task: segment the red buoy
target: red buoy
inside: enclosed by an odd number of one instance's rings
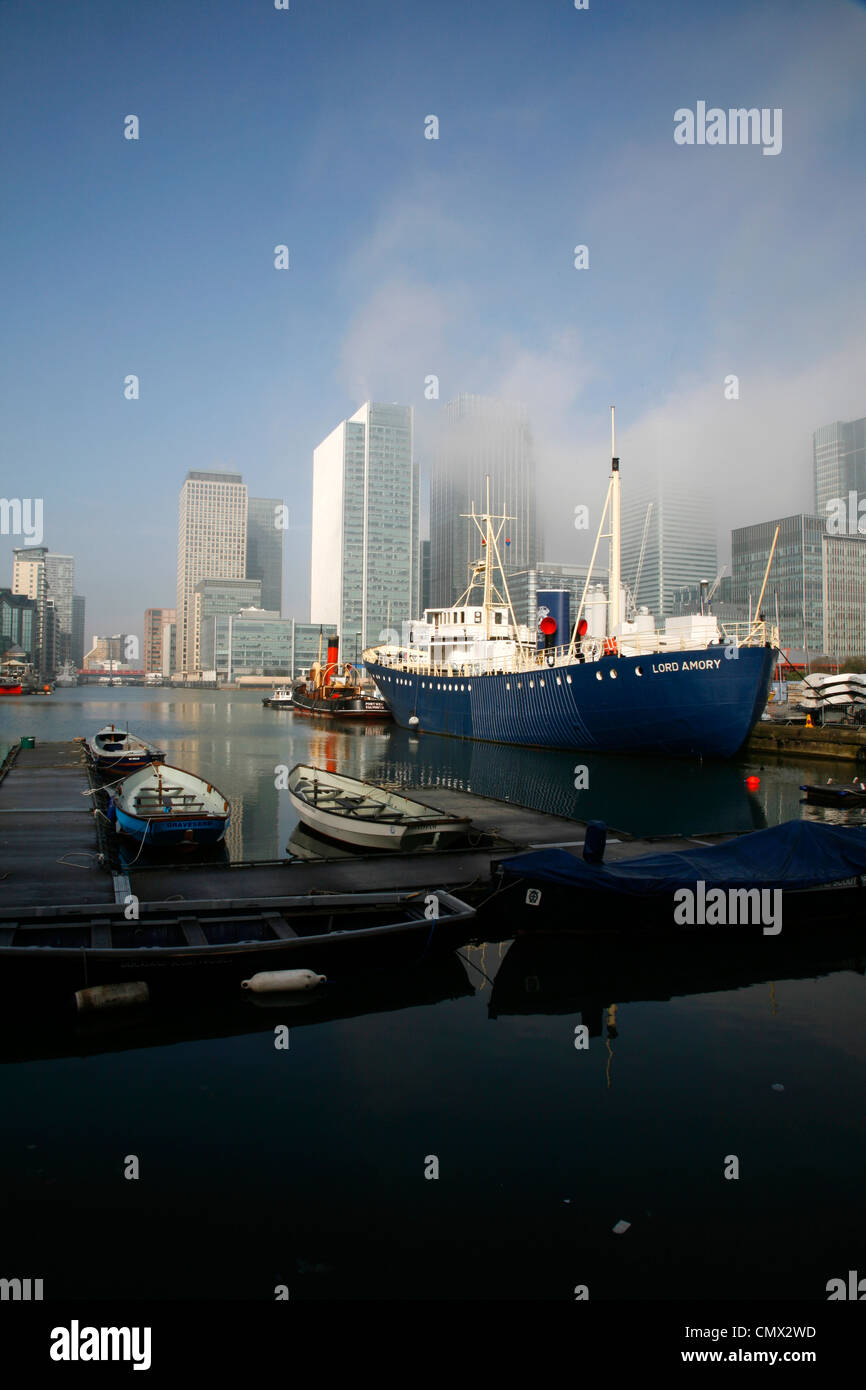
[[[760,778],[754,775],[751,775],[746,778],[746,785],[749,791],[756,791],[760,784]]]

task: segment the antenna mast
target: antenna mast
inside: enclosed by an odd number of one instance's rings
[[[610,548],[609,571],[609,618],[608,631],[612,635],[621,620],[621,581],[620,577],[621,565],[620,557],[621,541],[620,485],[619,460],[615,453],[615,408],[611,405],[611,467],[610,490]]]

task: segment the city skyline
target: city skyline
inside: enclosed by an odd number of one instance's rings
[[[3,149],[5,185],[17,192],[4,225],[4,314],[10,352],[4,388],[4,495],[45,498],[45,542],[75,557],[91,631],[129,630],[149,605],[174,603],[173,538],[163,523],[187,469],[239,471],[259,496],[287,498],[285,611],[307,611],[313,450],[333,419],[347,419],[364,398],[414,406],[419,463],[428,471],[438,403],[465,391],[525,401],[533,427],[547,556],[563,564],[586,559],[568,519],[578,503],[597,510],[604,493],[608,404],[617,403],[624,492],[662,458],[681,473],[696,466],[719,486],[719,538],[759,517],[811,509],[810,435],[821,422],[862,417],[864,289],[860,269],[866,106],[861,77],[866,14],[854,2],[733,4],[716,14],[676,2],[651,10],[627,0],[615,11],[442,5],[440,25],[421,10],[382,1],[373,32],[361,14],[332,3],[257,16],[216,0],[205,18],[163,3],[124,13],[96,0],[77,6],[75,23],[53,23],[22,6],[5,9],[0,115],[17,138]],[[687,148],[674,143],[674,111],[707,102],[784,110],[784,148],[770,160],[755,148]],[[149,569],[124,564],[117,517],[122,512]],[[614,42],[621,101],[611,101],[606,55]],[[55,96],[50,108],[33,100],[35,66]],[[9,573],[14,536],[0,536],[0,564]],[[43,228],[54,226],[62,209],[62,240],[48,249]],[[129,112],[141,121],[138,141],[123,136]],[[286,244],[288,269],[275,269],[275,247]],[[427,139],[428,114],[438,116],[438,139]],[[576,246],[588,247],[587,267],[575,268]],[[728,377],[737,376],[738,396],[725,397]]]

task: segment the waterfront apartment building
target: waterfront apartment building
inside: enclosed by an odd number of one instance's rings
[[[261,585],[261,605],[265,610],[281,612],[282,607],[283,551],[284,528],[279,524],[284,504],[278,499],[249,497],[248,502],[246,578],[259,580]]]
[[[430,601],[433,606],[449,606],[457,602],[469,584],[471,566],[481,553],[481,538],[475,526],[466,516],[472,508],[481,513],[486,509],[486,480],[489,475],[491,513],[510,517],[501,536],[501,556],[506,573],[534,569],[541,559],[542,547],[537,515],[535,452],[526,410],[522,405],[484,396],[461,394],[443,408],[442,431],[436,450],[430,483]]]
[[[46,589],[48,599],[54,604],[55,616],[54,664],[58,666],[72,659],[73,637],[74,576],[75,566],[74,556],[53,553],[49,551],[45,557]]]
[[[37,618],[31,659],[37,674],[53,675],[53,613],[49,611],[46,560],[48,549],[42,546],[16,548],[13,553],[13,592],[35,601]]]
[[[143,668],[146,673],[159,673],[168,674],[163,671],[163,638],[165,626],[176,622],[176,608],[149,608],[144,613]]]
[[[204,578],[242,579],[246,576],[247,489],[240,474],[227,472],[191,470],[187,475],[180,493],[178,528],[177,613],[177,663],[180,674],[193,674],[201,670],[200,639],[195,613],[195,586]]]
[[[711,585],[719,570],[714,508],[711,496],[699,486],[656,475],[642,481],[629,481],[628,490],[623,489],[621,563],[622,582],[632,593],[637,607],[645,606],[658,619],[674,613],[676,592],[707,579]]]
[[[574,624],[586,582],[588,571],[588,565],[570,565],[545,563],[536,568],[517,572],[508,576],[508,588],[517,624],[528,626],[532,632],[537,629],[538,615],[537,595],[539,590],[566,590],[570,597],[570,623]],[[606,571],[596,570],[593,582],[606,582]]]
[[[866,498],[866,417],[846,422],[837,421],[817,429],[813,434],[813,456],[816,514],[826,522],[828,502],[842,498],[847,505],[850,492],[856,493],[859,499]]]
[[[762,607],[768,621],[775,623],[778,603],[781,649],[803,650],[816,654],[824,651],[823,560],[822,540],[827,533],[821,516],[796,514],[735,529],[732,533],[732,577],[733,601],[754,617],[777,525],[780,533],[769,574]]]
[[[17,648],[23,651],[27,660],[33,663],[33,656],[37,642],[39,613],[36,600],[15,592],[8,588],[0,588],[0,659],[10,648]]]
[[[418,613],[420,594],[419,477],[413,449],[413,408],[408,406],[367,402],[349,419],[340,423],[314,451],[313,478],[310,621],[314,626],[337,619],[345,652],[377,643],[388,628],[400,631],[403,622]]]

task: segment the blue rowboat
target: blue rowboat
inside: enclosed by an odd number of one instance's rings
[[[132,773],[153,763],[163,761],[166,753],[126,730],[119,729],[112,724],[104,727],[88,740],[86,746],[92,762],[101,773],[112,774],[119,772]]]
[[[230,819],[229,800],[213,785],[185,770],[164,764],[155,764],[142,769],[126,778],[110,801],[108,815],[118,832],[152,845],[172,845],[182,843],[213,844],[223,841]]]

